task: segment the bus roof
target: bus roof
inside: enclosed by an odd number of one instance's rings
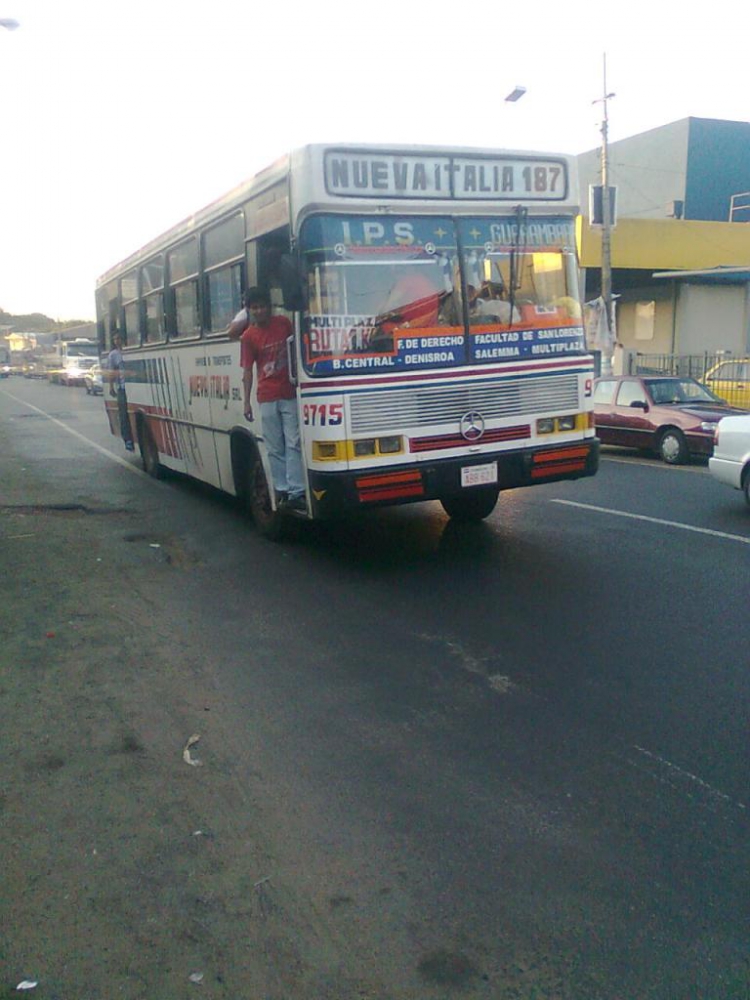
[[[364,212],[377,210],[378,203],[398,204],[398,211],[451,214],[506,214],[520,202],[532,213],[549,214],[551,208],[566,214],[577,211],[578,192],[573,157],[567,154],[466,147],[375,145],[345,143],[311,144],[289,152],[208,205],[175,225],[99,276],[97,290],[148,257],[161,252],[283,182],[291,185],[291,201],[298,218],[313,211]],[[558,164],[562,171],[561,188],[552,200],[534,192],[532,171],[544,164]],[[516,189],[503,190],[503,170],[529,171],[530,197],[522,197]],[[463,189],[456,194],[456,178],[462,178]],[[467,185],[472,177],[474,188]]]

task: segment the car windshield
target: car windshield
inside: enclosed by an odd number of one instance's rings
[[[654,403],[658,405],[693,403],[715,403],[723,401],[712,392],[692,378],[666,378],[662,379],[649,379],[646,383]]]

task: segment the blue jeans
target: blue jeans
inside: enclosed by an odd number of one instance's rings
[[[116,391],[117,393],[117,400],[121,437],[126,444],[133,445],[133,439],[132,432],[128,410],[126,391],[123,386],[118,386]]]
[[[260,410],[263,435],[266,444],[275,492],[286,492],[291,497],[305,496],[305,478],[301,453],[300,437],[296,399],[260,403]]]

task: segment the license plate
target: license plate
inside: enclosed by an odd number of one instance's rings
[[[498,479],[498,475],[497,462],[487,464],[464,467],[461,470],[461,483],[462,487],[470,487],[488,484],[496,483]]]

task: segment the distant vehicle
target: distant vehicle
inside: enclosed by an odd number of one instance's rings
[[[733,405],[750,409],[750,358],[726,359],[709,370],[702,380],[713,392]]]
[[[103,377],[101,364],[97,363],[90,367],[84,376],[84,383],[87,394],[103,394]]]
[[[612,376],[595,380],[594,397],[594,412],[597,435],[602,443],[653,451],[669,464],[686,463],[691,455],[708,456],[712,454],[715,425],[724,417],[746,412],[731,406],[693,378],[665,376]]]
[[[23,367],[23,376],[28,379],[35,378],[47,378],[47,371],[43,357],[33,357],[26,360]]]
[[[709,471],[718,481],[744,492],[746,503],[750,506],[750,415],[726,417],[718,423],[715,432],[713,456],[709,460]]]
[[[4,347],[0,347],[0,378],[7,378],[11,373],[11,360],[10,351]]]
[[[94,341],[84,338],[79,338],[69,341],[62,341],[49,358],[47,374],[51,382],[57,382],[64,385],[83,385],[85,374],[91,366],[99,361],[98,344]]]

